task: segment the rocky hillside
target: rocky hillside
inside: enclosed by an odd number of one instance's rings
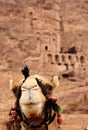
[[[88,0],[62,0],[61,5],[62,3],[62,14],[61,12],[63,23],[63,27],[62,42],[63,43],[62,48],[63,52],[67,52],[70,48],[74,47],[79,51],[77,52],[85,53],[87,56],[88,52],[88,37],[87,39],[88,35],[88,21],[87,23],[88,19]]]
[[[59,95],[58,93],[59,98],[59,102],[61,103],[63,107],[64,113],[69,113],[67,114],[75,113],[73,114],[78,113],[84,114],[88,113],[88,94],[87,96],[88,90],[88,79],[80,79],[80,80],[75,82],[70,80],[59,81],[61,82],[61,84],[59,90]]]
[[[87,55],[88,51],[88,25],[88,0],[41,0],[33,0],[35,1],[29,0],[31,1],[25,0],[0,0],[0,68],[4,68],[2,67],[3,65],[5,69],[6,68],[10,68],[10,69],[15,67],[16,69],[20,67],[20,66],[24,65],[24,59],[31,55],[31,51],[29,50],[35,50],[36,48],[35,42],[37,42],[35,37],[35,40],[33,36],[30,41],[30,45],[29,42],[30,36],[33,32],[33,24],[32,20],[36,20],[36,16],[34,19],[32,19],[33,15],[33,11],[37,9],[35,8],[39,8],[39,17],[43,16],[41,14],[43,9],[47,10],[51,10],[52,8],[56,8],[54,9],[58,10],[61,21],[60,22],[61,45],[61,51],[64,52],[68,52],[71,48],[75,47],[78,52],[86,53],[84,54]],[[51,27],[52,29],[52,25],[51,23]],[[21,60],[21,65],[20,63]],[[17,64],[17,68],[16,67]]]
[[[13,72],[16,73],[20,73],[21,69],[25,64],[24,60],[25,61],[30,55],[32,58],[36,56],[35,55],[38,57],[41,50],[37,53],[35,51],[41,40],[39,36],[41,35],[38,32],[36,37],[31,35],[36,33],[34,29],[38,28],[41,33],[42,29],[40,28],[44,27],[44,29],[48,27],[48,25],[52,32],[52,28],[57,31],[59,30],[61,42],[61,52],[66,53],[72,48],[76,48],[75,49],[79,54],[79,52],[83,54],[87,57],[88,53],[88,4],[88,0],[36,0],[0,0],[0,75],[0,85],[6,87],[5,85],[12,77]],[[61,83],[59,95],[59,99],[64,108],[64,112],[69,113],[77,112],[82,113],[88,113],[88,93],[88,84],[87,79],[79,79],[79,77],[74,77],[79,80],[77,82],[68,80],[62,80],[60,81]],[[58,18],[57,13],[55,16],[53,13],[53,8],[55,12],[59,12],[60,21],[59,19],[60,29],[57,25],[57,29],[55,22],[50,22],[51,17],[54,21],[58,20],[53,18],[57,17]],[[44,22],[43,16],[46,17],[50,15],[51,16],[48,22],[46,19]],[[43,9],[47,15],[47,10],[49,11],[48,15],[45,16],[42,12]],[[35,22],[37,17],[38,18],[43,22],[40,23],[39,21]],[[32,14],[36,12],[37,16]],[[34,26],[36,22],[38,27]],[[46,51],[47,50],[47,46],[45,46]],[[44,39],[47,39],[46,35]],[[53,38],[53,41],[55,41],[55,38]]]

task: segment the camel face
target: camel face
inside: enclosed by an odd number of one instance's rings
[[[19,102],[20,107],[22,111],[26,117],[27,118],[36,117],[40,115],[41,115],[42,111],[43,110],[46,99],[47,98],[43,95],[42,91],[35,78],[30,76],[31,77],[28,77],[22,85],[21,88],[21,96]]]
[[[24,79],[22,79],[18,82],[14,82],[13,80],[10,80],[10,88],[13,92],[16,98],[16,102],[14,107],[13,108],[12,107],[10,113],[11,111],[10,119],[12,119],[18,126],[18,122],[20,123],[18,127],[22,126],[22,130],[24,129],[28,129],[26,130],[33,128],[33,130],[36,128],[40,128],[38,129],[40,130],[41,128],[48,129],[48,125],[52,122],[53,122],[54,127],[57,128],[56,119],[56,112],[57,114],[59,110],[58,108],[58,104],[56,103],[57,99],[57,98],[52,95],[56,95],[57,92],[58,94],[58,89],[59,85],[58,76],[55,76],[50,80],[47,79],[42,76],[38,75],[37,74],[32,76],[29,74],[29,70],[26,65],[22,71],[23,76],[24,74]],[[15,113],[14,117],[13,115],[13,109]],[[12,126],[10,123],[10,127],[9,128],[9,123],[8,126],[9,129]],[[54,130],[52,126],[52,130]],[[22,124],[20,122],[21,120]]]
[[[18,82],[16,82],[12,80],[10,82],[10,88],[13,92],[19,104],[19,108],[26,118],[27,119],[34,121],[34,120],[38,119],[39,122],[39,119],[41,123],[41,118],[43,121],[44,115],[45,106],[47,99],[46,97],[48,97],[52,95],[56,95],[59,85],[58,76],[54,76],[51,80],[49,80],[39,75],[34,75],[32,76],[28,76],[25,81],[24,79],[23,79]],[[44,92],[42,88],[44,88],[45,91]],[[43,85],[41,88],[41,84]],[[47,93],[44,93],[45,92]]]

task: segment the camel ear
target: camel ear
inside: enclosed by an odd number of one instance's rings
[[[13,88],[13,80],[10,80],[9,84],[10,88],[11,91]]]
[[[12,80],[10,80],[10,91],[11,89],[16,97],[17,93],[19,86]]]
[[[54,88],[58,88],[60,84],[59,81],[58,76],[54,76],[51,81],[54,86]]]
[[[10,80],[10,91],[11,89],[16,97],[17,97],[18,92],[19,88],[21,85],[23,80],[22,80],[19,82],[18,83],[13,81],[14,80]]]

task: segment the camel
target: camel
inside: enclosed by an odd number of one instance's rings
[[[19,83],[15,83],[12,79],[10,82],[10,88],[13,92],[16,98],[16,100],[15,109],[12,109],[11,111],[13,114],[11,119],[15,117],[17,118],[13,119],[13,120],[17,120],[15,119],[18,118],[22,121],[17,121],[20,122],[21,122],[17,130],[53,130],[58,130],[57,116],[56,116],[58,113],[58,106],[56,102],[56,98],[53,96],[54,94],[57,90],[59,86],[59,83],[58,76],[54,76],[51,80],[49,80],[42,76],[35,74],[37,75],[29,75],[29,72],[27,67],[25,67],[23,71],[22,71],[24,75],[24,79],[20,80]],[[8,130],[16,130],[11,128],[13,127],[8,127]],[[14,113],[18,114],[14,116]],[[16,110],[15,112],[13,111]],[[61,117],[60,115],[59,118]],[[11,116],[11,113],[10,114]]]

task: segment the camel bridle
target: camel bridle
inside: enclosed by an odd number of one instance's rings
[[[43,130],[48,130],[48,126],[51,122],[52,123],[56,116],[57,114],[57,123],[60,124],[61,124],[62,120],[61,122],[61,114],[58,112],[62,111],[62,110],[59,104],[56,103],[57,99],[54,97],[53,96],[49,97],[48,98],[48,93],[45,87],[45,86],[40,79],[36,78],[35,79],[39,87],[40,87],[43,94],[46,98],[46,99],[43,110],[40,116],[39,117],[41,120],[42,121],[38,123],[40,124],[36,124],[35,120],[31,122],[31,119],[27,119],[25,115],[22,111],[19,103],[22,92],[21,88],[24,86],[22,86],[23,84],[30,75],[29,74],[29,70],[26,65],[22,71],[23,74],[25,79],[24,80],[18,89],[16,95],[16,101],[15,106],[11,108],[9,115],[10,118],[8,123],[7,124],[7,130],[13,130],[11,129],[15,130],[15,126],[17,129],[17,130],[21,130],[21,124],[20,124],[22,121],[24,128],[25,126],[25,130],[28,130],[30,128],[39,128],[43,126]],[[34,87],[36,86],[34,86],[33,86],[29,88],[25,88],[28,89],[29,91]],[[15,111],[15,116],[14,114]]]

